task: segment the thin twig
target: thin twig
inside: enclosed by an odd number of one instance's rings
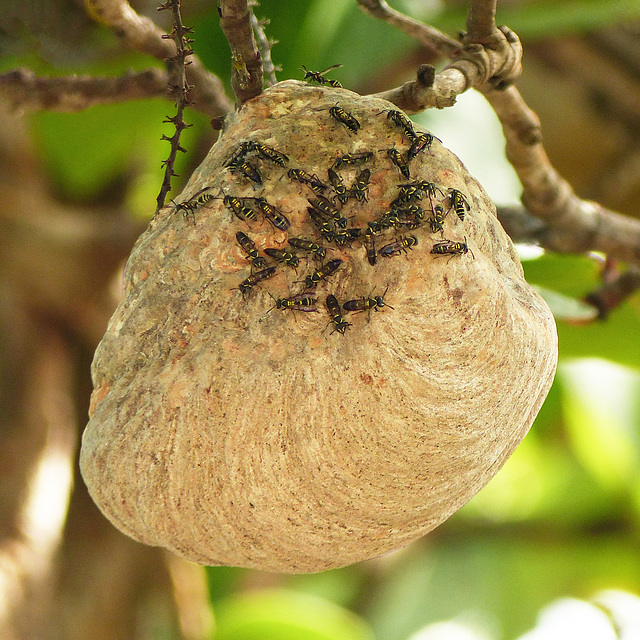
[[[152,20],[135,12],[126,0],[85,0],[85,5],[90,15],[96,20],[112,28],[128,47],[146,53],[164,61],[175,54],[171,44],[164,39],[162,31]],[[231,110],[234,106],[226,95],[222,81],[214,74],[206,70],[196,55],[192,55],[187,73],[188,82],[194,85],[193,96],[199,110],[211,117],[221,115]]]
[[[276,71],[282,70],[274,66],[271,56],[271,48],[278,41],[268,39],[265,33],[264,27],[269,24],[269,20],[265,19],[257,20],[253,9],[260,5],[255,1],[249,2],[250,18],[256,41],[262,57],[265,82],[266,86],[272,86],[277,83]]]
[[[171,189],[171,178],[177,175],[174,170],[177,152],[187,152],[180,144],[181,131],[191,126],[184,121],[184,108],[194,103],[189,100],[188,95],[192,87],[187,83],[186,72],[187,58],[194,53],[189,45],[193,41],[186,36],[191,33],[192,29],[185,27],[182,23],[180,8],[180,0],[169,0],[160,6],[159,10],[171,9],[173,14],[173,29],[171,34],[163,37],[174,41],[176,50],[175,54],[167,59],[170,69],[170,76],[169,91],[175,102],[177,110],[175,116],[166,119],[165,122],[172,123],[175,127],[174,134],[170,137],[163,135],[162,139],[169,141],[171,146],[169,157],[163,163],[165,171],[160,191],[157,197],[157,204],[156,213],[164,206],[166,197]]]
[[[221,27],[230,45],[232,58],[232,69],[231,82],[237,101],[237,108],[241,107],[244,103],[262,92],[263,88],[263,68],[261,54],[257,47],[251,22],[251,12],[248,6],[248,0],[220,0],[219,9]]]
[[[0,97],[8,102],[12,108],[26,110],[46,110],[62,112],[77,112],[98,104],[107,104],[154,97],[165,97],[168,79],[168,74],[164,69],[152,68],[138,72],[129,71],[121,77],[92,76],[68,76],[46,77],[38,76],[31,70],[20,68],[0,74]]]

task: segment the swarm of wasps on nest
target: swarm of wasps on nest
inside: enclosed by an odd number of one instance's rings
[[[429,153],[433,143],[441,140],[429,132],[417,133],[407,114],[395,109],[382,110],[376,116],[401,133],[407,148],[356,150],[355,142],[362,126],[358,116],[337,104],[322,110],[336,127],[344,127],[354,139],[353,148],[337,157],[325,167],[302,167],[283,152],[256,139],[241,141],[223,164],[237,179],[239,185],[250,183],[258,190],[266,181],[286,179],[303,187],[307,192],[307,219],[315,229],[313,235],[294,229],[285,213],[261,195],[249,196],[213,192],[214,187],[204,187],[188,200],[173,205],[195,224],[197,210],[213,200],[221,200],[238,221],[248,227],[262,219],[287,235],[287,248],[265,247],[262,255],[250,233],[238,229],[235,238],[247,260],[251,273],[235,287],[246,299],[256,287],[262,286],[281,269],[298,269],[302,260],[309,266],[309,272],[298,281],[300,290],[285,297],[273,297],[274,305],[268,312],[279,310],[300,313],[326,313],[333,333],[345,334],[352,325],[344,315],[394,309],[385,299],[387,290],[378,295],[362,291],[355,297],[340,302],[335,293],[328,293],[321,299],[317,292],[320,282],[330,285],[332,276],[343,267],[343,259],[330,257],[333,245],[342,251],[365,247],[366,262],[373,268],[382,261],[410,255],[425,233],[437,236],[429,252],[434,258],[443,257],[449,260],[473,253],[466,239],[444,238],[445,219],[452,214],[463,222],[471,207],[467,196],[461,190],[419,179],[412,179],[412,164],[421,154]],[[368,192],[374,170],[396,170],[398,175],[397,192],[386,210],[377,212],[365,225],[353,225],[347,213],[351,202],[368,204]],[[319,72],[302,67],[305,82],[342,89],[340,82],[324,77],[326,73],[343,65],[333,65]],[[355,171],[355,176],[348,184],[345,173]]]

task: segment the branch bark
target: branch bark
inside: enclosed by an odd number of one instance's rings
[[[164,62],[175,54],[171,44],[163,37],[162,30],[150,19],[136,13],[126,0],[86,0],[85,5],[89,13],[95,20],[112,28],[128,47],[151,55]],[[211,117],[221,115],[231,110],[233,106],[225,92],[223,83],[216,75],[206,70],[202,63],[196,55],[191,55],[191,63],[187,71],[187,81],[194,85],[193,98],[199,110]]]
[[[30,70],[19,68],[0,74],[0,94],[12,109],[29,110],[47,110],[63,112],[76,112],[98,104],[107,104],[154,97],[166,97],[168,74],[165,70],[152,68],[139,72],[131,71],[120,77],[86,76],[40,77]]]
[[[256,44],[251,19],[251,11],[246,0],[221,0],[219,5],[220,23],[231,48],[232,62],[232,69],[231,82],[237,101],[238,108],[247,101],[261,93],[263,89],[263,70],[262,57]]]
[[[436,75],[431,89],[420,88],[419,76],[417,81],[377,95],[412,113],[430,106],[442,107],[454,103],[457,95],[471,87],[477,88],[488,100],[501,122],[506,140],[506,153],[523,186],[522,201],[528,211],[546,224],[539,230],[541,246],[559,252],[601,251],[640,267],[640,222],[609,210],[596,203],[578,198],[571,187],[553,168],[544,150],[538,118],[527,106],[515,87],[510,86],[520,73],[521,46],[515,34],[505,27],[492,29],[495,9],[495,0],[474,0],[468,22],[469,32],[464,38],[462,51],[454,62]],[[390,11],[382,0],[357,0],[360,6],[366,5],[366,12],[398,27],[421,42],[433,42],[433,29],[424,24],[421,30],[417,22]],[[452,41],[442,43],[441,53],[451,56]],[[485,48],[480,42],[484,40],[490,41]]]

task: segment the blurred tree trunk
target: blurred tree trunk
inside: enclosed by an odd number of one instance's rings
[[[123,210],[62,207],[48,192],[43,172],[30,147],[25,121],[3,112],[0,134],[0,211],[3,231],[0,242],[0,636],[5,640],[61,639],[67,640],[152,638],[161,630],[164,636],[202,638],[207,630],[206,616],[195,613],[201,624],[186,624],[183,602],[177,600],[171,566],[164,551],[139,545],[118,532],[93,505],[79,476],[76,461],[80,434],[85,424],[91,387],[89,371],[91,357],[116,302],[120,269],[141,229],[130,222]],[[202,574],[182,571],[197,593],[187,608],[206,608],[206,591]]]

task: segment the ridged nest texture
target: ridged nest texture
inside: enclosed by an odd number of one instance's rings
[[[399,548],[436,527],[472,497],[497,472],[527,432],[552,382],[557,356],[556,330],[549,308],[525,281],[514,247],[498,223],[491,200],[458,159],[435,137],[409,161],[409,180],[387,152],[395,147],[405,159],[415,140],[391,115],[394,105],[344,90],[289,81],[277,84],[243,106],[192,178],[177,204],[161,210],[138,241],[126,268],[124,297],[94,357],[91,418],[83,437],[80,468],[94,501],[119,529],[136,539],[204,564],[242,566],[282,572],[314,572],[362,561]],[[319,194],[289,174],[299,168],[328,186],[323,194],[340,213],[325,214],[324,232],[311,219],[308,209]],[[396,207],[414,205],[423,210],[413,229],[408,216],[380,230],[374,225]],[[308,239],[327,249],[323,259],[287,244],[291,237]],[[434,185],[407,202],[397,201],[402,186],[420,181]],[[260,197],[286,217],[289,227],[278,228],[259,209]],[[255,266],[236,238],[240,231],[252,241],[264,261]],[[385,303],[360,312],[344,310],[345,302],[382,297]],[[331,184],[329,167],[337,172],[351,194],[343,204]],[[265,254],[265,248],[291,251],[297,255],[296,267]],[[401,241],[398,251],[370,262],[372,241],[377,249]],[[256,212],[255,222],[235,213],[230,196]],[[353,130],[329,111],[336,107],[355,118],[359,126]],[[336,165],[337,158],[371,152],[369,160]],[[259,151],[259,145],[287,156],[283,166]],[[338,301],[341,327],[325,304],[329,295]],[[312,276],[337,259],[342,261],[326,279]],[[275,301],[297,298],[309,309],[291,309]],[[354,186],[366,168],[369,173],[364,195]],[[439,255],[432,248],[448,240],[451,254]],[[341,242],[339,233],[359,228],[359,236]],[[268,278],[255,277],[265,266],[276,268]],[[441,230],[431,221],[444,213]],[[455,206],[452,189],[464,196]]]

